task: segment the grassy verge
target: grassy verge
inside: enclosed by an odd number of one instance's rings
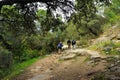
[[[21,63],[15,64],[12,71],[11,70],[11,74],[10,74],[3,79],[1,80],[10,80],[14,77],[18,75],[24,71],[24,69],[25,69],[29,66],[31,65],[38,60],[44,58],[46,56],[42,56],[40,57],[31,59]]]
[[[88,49],[92,50],[96,50],[106,55],[120,55],[120,42],[117,42],[117,39],[115,43],[115,40],[114,42],[109,40],[106,41],[103,41],[101,42],[90,46]]]
[[[98,44],[91,45],[88,49],[92,50],[96,50],[101,51],[105,46],[110,45],[112,44],[111,40],[106,40],[108,41],[103,41],[96,43]]]

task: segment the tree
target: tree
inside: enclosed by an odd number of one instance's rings
[[[2,5],[7,5],[20,4],[21,8],[23,9],[27,7],[28,8],[31,8],[36,7],[33,9],[37,8],[37,5],[39,5],[35,2],[45,3],[45,5],[46,5],[48,9],[52,10],[56,10],[55,11],[59,8],[60,9],[65,13],[67,12],[67,13],[72,10],[73,12],[75,7],[74,6],[76,6],[76,9],[80,11],[84,11],[85,12],[84,10],[88,11],[87,10],[89,11],[87,12],[95,11],[95,7],[96,9],[95,5],[94,7],[95,3],[103,3],[107,4],[111,1],[109,0],[78,0],[74,1],[74,0],[73,1],[69,0],[1,0],[0,3],[0,7],[4,6]],[[75,1],[77,4],[75,5]],[[30,3],[29,5],[27,4]],[[26,9],[28,10],[30,9]]]
[[[59,8],[60,9],[62,9],[62,11],[67,12],[69,12],[69,10],[73,10],[74,6],[73,8],[74,5],[72,1],[68,0],[1,0],[0,3],[0,7],[2,7],[4,5],[11,5],[15,4],[18,5],[18,3],[21,7],[19,8],[23,9],[28,8],[26,10],[28,11],[26,13],[30,12],[31,8],[34,12],[35,11],[39,8],[37,7],[42,5],[41,4],[45,4],[43,5],[47,7],[47,9],[51,9],[49,10],[51,11],[55,10]],[[40,4],[37,3],[38,1]]]
[[[101,33],[100,26],[101,25],[97,25],[95,24],[100,22],[101,24],[100,20],[100,16],[99,19],[97,15],[96,16],[97,11],[97,7],[104,5],[109,5],[110,4],[110,0],[76,0],[76,6],[75,4],[76,13],[72,15],[74,16],[71,17],[72,22],[76,25],[77,31],[78,31],[80,35],[85,36],[87,34],[92,34],[96,36],[98,36],[99,31],[100,30]],[[98,32],[97,33],[97,29],[99,29]]]
[[[105,13],[104,11],[105,16],[110,22],[112,25],[118,21],[120,20],[120,13],[119,15],[120,11],[120,1],[118,0],[112,0],[112,5],[108,6],[110,7],[105,7]]]
[[[39,9],[38,9],[41,5],[42,3],[45,7],[46,5],[47,10],[47,14],[50,14],[49,17],[52,16],[53,16],[53,11],[55,11],[59,9],[59,10],[64,11],[62,12],[66,15],[75,8],[73,7],[74,5],[72,1],[66,0],[1,0],[0,3],[0,8],[1,6],[0,13],[0,17],[3,17],[0,20],[0,24],[2,21],[2,23],[6,22],[5,23],[7,22],[7,25],[9,22],[9,25],[14,26],[14,29],[13,29],[16,33],[16,29],[19,30],[23,31],[27,30],[28,33],[35,33],[36,30],[35,23],[34,21],[39,19],[37,15],[36,14]],[[12,23],[20,23],[22,24],[18,26],[17,24],[17,26],[14,24]],[[56,21],[55,19],[51,18],[51,20],[54,19],[52,20]],[[10,18],[7,16],[11,15],[11,18]],[[11,11],[12,12],[14,12],[12,13],[16,15],[12,15]],[[10,6],[5,6],[7,5],[12,5]],[[48,26],[47,26],[48,28],[50,27]],[[42,23],[44,23],[43,21]],[[9,12],[9,15],[8,14]],[[21,30],[22,29],[24,30]]]

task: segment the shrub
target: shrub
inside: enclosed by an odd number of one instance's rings
[[[102,51],[105,47],[110,46],[112,46],[114,44],[109,40],[105,41],[98,42],[97,44],[95,44],[90,46],[89,49]]]
[[[13,60],[12,57],[12,53],[9,51],[1,47],[0,48],[0,78],[4,76],[9,73],[10,73],[10,69],[12,65]]]
[[[12,63],[12,56],[11,52],[10,52],[7,50],[1,47],[0,48],[0,68],[9,67],[10,67],[10,66]]]
[[[26,49],[23,51],[23,55],[20,56],[20,60],[23,61],[25,61],[29,59],[34,58],[39,56],[38,52],[40,52],[38,50]]]

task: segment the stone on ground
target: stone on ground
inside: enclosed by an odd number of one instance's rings
[[[72,59],[76,57],[76,54],[70,53],[72,54],[62,56],[61,58],[60,56],[60,60],[67,60]]]

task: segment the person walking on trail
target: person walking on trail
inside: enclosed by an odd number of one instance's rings
[[[76,47],[76,41],[74,40],[72,40],[72,45],[75,50]]]
[[[71,49],[71,41],[69,40],[68,39],[67,44],[69,49]]]
[[[62,53],[61,52],[63,46],[62,42],[59,42],[57,46],[58,50],[58,53]]]

